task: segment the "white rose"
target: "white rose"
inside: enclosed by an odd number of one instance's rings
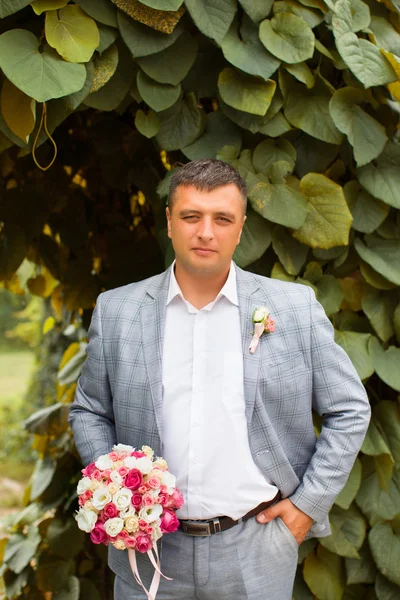
[[[142,447],[142,451],[152,460],[154,456],[154,451],[149,446],[145,445],[143,446]]]
[[[89,477],[84,477],[78,482],[77,491],[78,495],[82,494],[86,491],[90,489],[91,489],[91,485],[92,481]]]
[[[129,504],[125,509],[121,510],[119,514],[121,518],[125,519],[129,517],[134,516],[136,515],[136,511],[132,504]]]
[[[111,502],[112,497],[106,486],[102,486],[94,491],[92,500],[94,507],[98,510],[102,510],[107,503]]]
[[[124,550],[126,549],[126,545],[124,541],[120,539],[119,539],[114,542],[113,541],[113,545],[116,549],[120,550]]]
[[[118,445],[114,445],[112,450],[116,452],[121,452],[125,451],[128,452],[132,452],[136,449],[129,445],[120,444],[116,444]]]
[[[163,511],[163,507],[159,504],[156,504],[150,507],[144,507],[140,510],[138,515],[140,520],[141,519],[149,523],[150,523],[160,518],[161,515]]]
[[[163,535],[162,531],[161,530],[160,525],[154,524],[152,525],[153,529],[152,539],[155,541],[156,541],[162,537]]]
[[[94,492],[97,489],[103,485],[100,481],[96,480],[91,480],[90,490]]]
[[[123,477],[116,471],[112,471],[110,474],[110,479],[115,483],[119,485],[122,485],[123,481]]]
[[[269,316],[270,312],[268,308],[264,306],[261,306],[253,311],[253,313],[252,318],[253,322],[263,322]]]
[[[106,532],[109,536],[114,537],[118,535],[122,530],[124,525],[124,520],[118,517],[108,519],[104,524],[104,527]]]
[[[122,460],[124,465],[125,466],[130,469],[135,468],[137,468],[136,464],[138,459],[137,458],[132,456],[129,456]]]
[[[121,488],[113,497],[113,503],[117,506],[118,510],[123,510],[129,506],[131,504],[132,492],[130,489],[125,488]]]
[[[172,494],[174,489],[176,485],[176,476],[167,471],[163,471],[165,472],[162,472],[160,477],[162,484],[166,485],[168,494]]]
[[[75,516],[75,518],[80,529],[88,533],[92,531],[97,521],[97,515],[94,511],[85,509],[81,507]]]
[[[142,473],[143,474],[149,474],[150,472],[153,468],[153,464],[151,460],[146,456],[137,459],[136,468],[138,468]]]
[[[103,471],[101,470],[111,469],[113,466],[113,462],[109,456],[110,455],[106,454],[98,457],[99,458],[95,461],[95,465],[99,470]]]

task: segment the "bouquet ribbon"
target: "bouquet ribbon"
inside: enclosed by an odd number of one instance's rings
[[[139,574],[136,558],[136,552],[132,549],[128,549],[128,555],[131,568],[136,581],[143,589],[146,594],[148,600],[155,600],[159,585],[161,576],[168,580],[173,580],[163,574],[160,569],[160,561],[158,553],[157,544],[155,543],[153,548],[147,552],[149,559],[155,570],[149,590],[147,590],[142,581]]]
[[[250,353],[254,353],[257,347],[260,338],[264,331],[265,327],[264,322],[257,322],[255,324],[253,337],[251,343],[249,347]]]

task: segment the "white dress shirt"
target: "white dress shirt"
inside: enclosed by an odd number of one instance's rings
[[[177,485],[184,496],[185,504],[177,513],[178,518],[204,519],[226,515],[236,520],[261,503],[272,499],[278,491],[277,487],[268,481],[253,461],[249,446],[244,397],[242,342],[235,268],[232,262],[227,281],[214,301],[199,310],[192,306],[183,296],[174,274],[174,263],[171,273],[166,312],[165,334],[163,350],[163,454],[171,472],[177,476]]]

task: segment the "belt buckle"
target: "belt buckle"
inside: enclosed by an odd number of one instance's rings
[[[182,521],[181,523],[183,532],[189,535],[194,536],[211,536],[210,522],[204,522],[200,523],[195,521]]]

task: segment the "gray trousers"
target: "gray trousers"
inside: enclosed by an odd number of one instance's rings
[[[193,537],[179,531],[164,536],[162,549],[161,570],[167,576],[172,577],[174,581],[168,581],[162,578],[156,600],[291,600],[298,556],[298,543],[279,516],[278,517],[266,524],[260,524],[252,518],[223,532],[206,537]],[[114,587],[114,600],[144,600],[145,594],[132,577],[129,581],[116,575]],[[153,570],[147,556],[136,553],[141,579],[149,590]]]

